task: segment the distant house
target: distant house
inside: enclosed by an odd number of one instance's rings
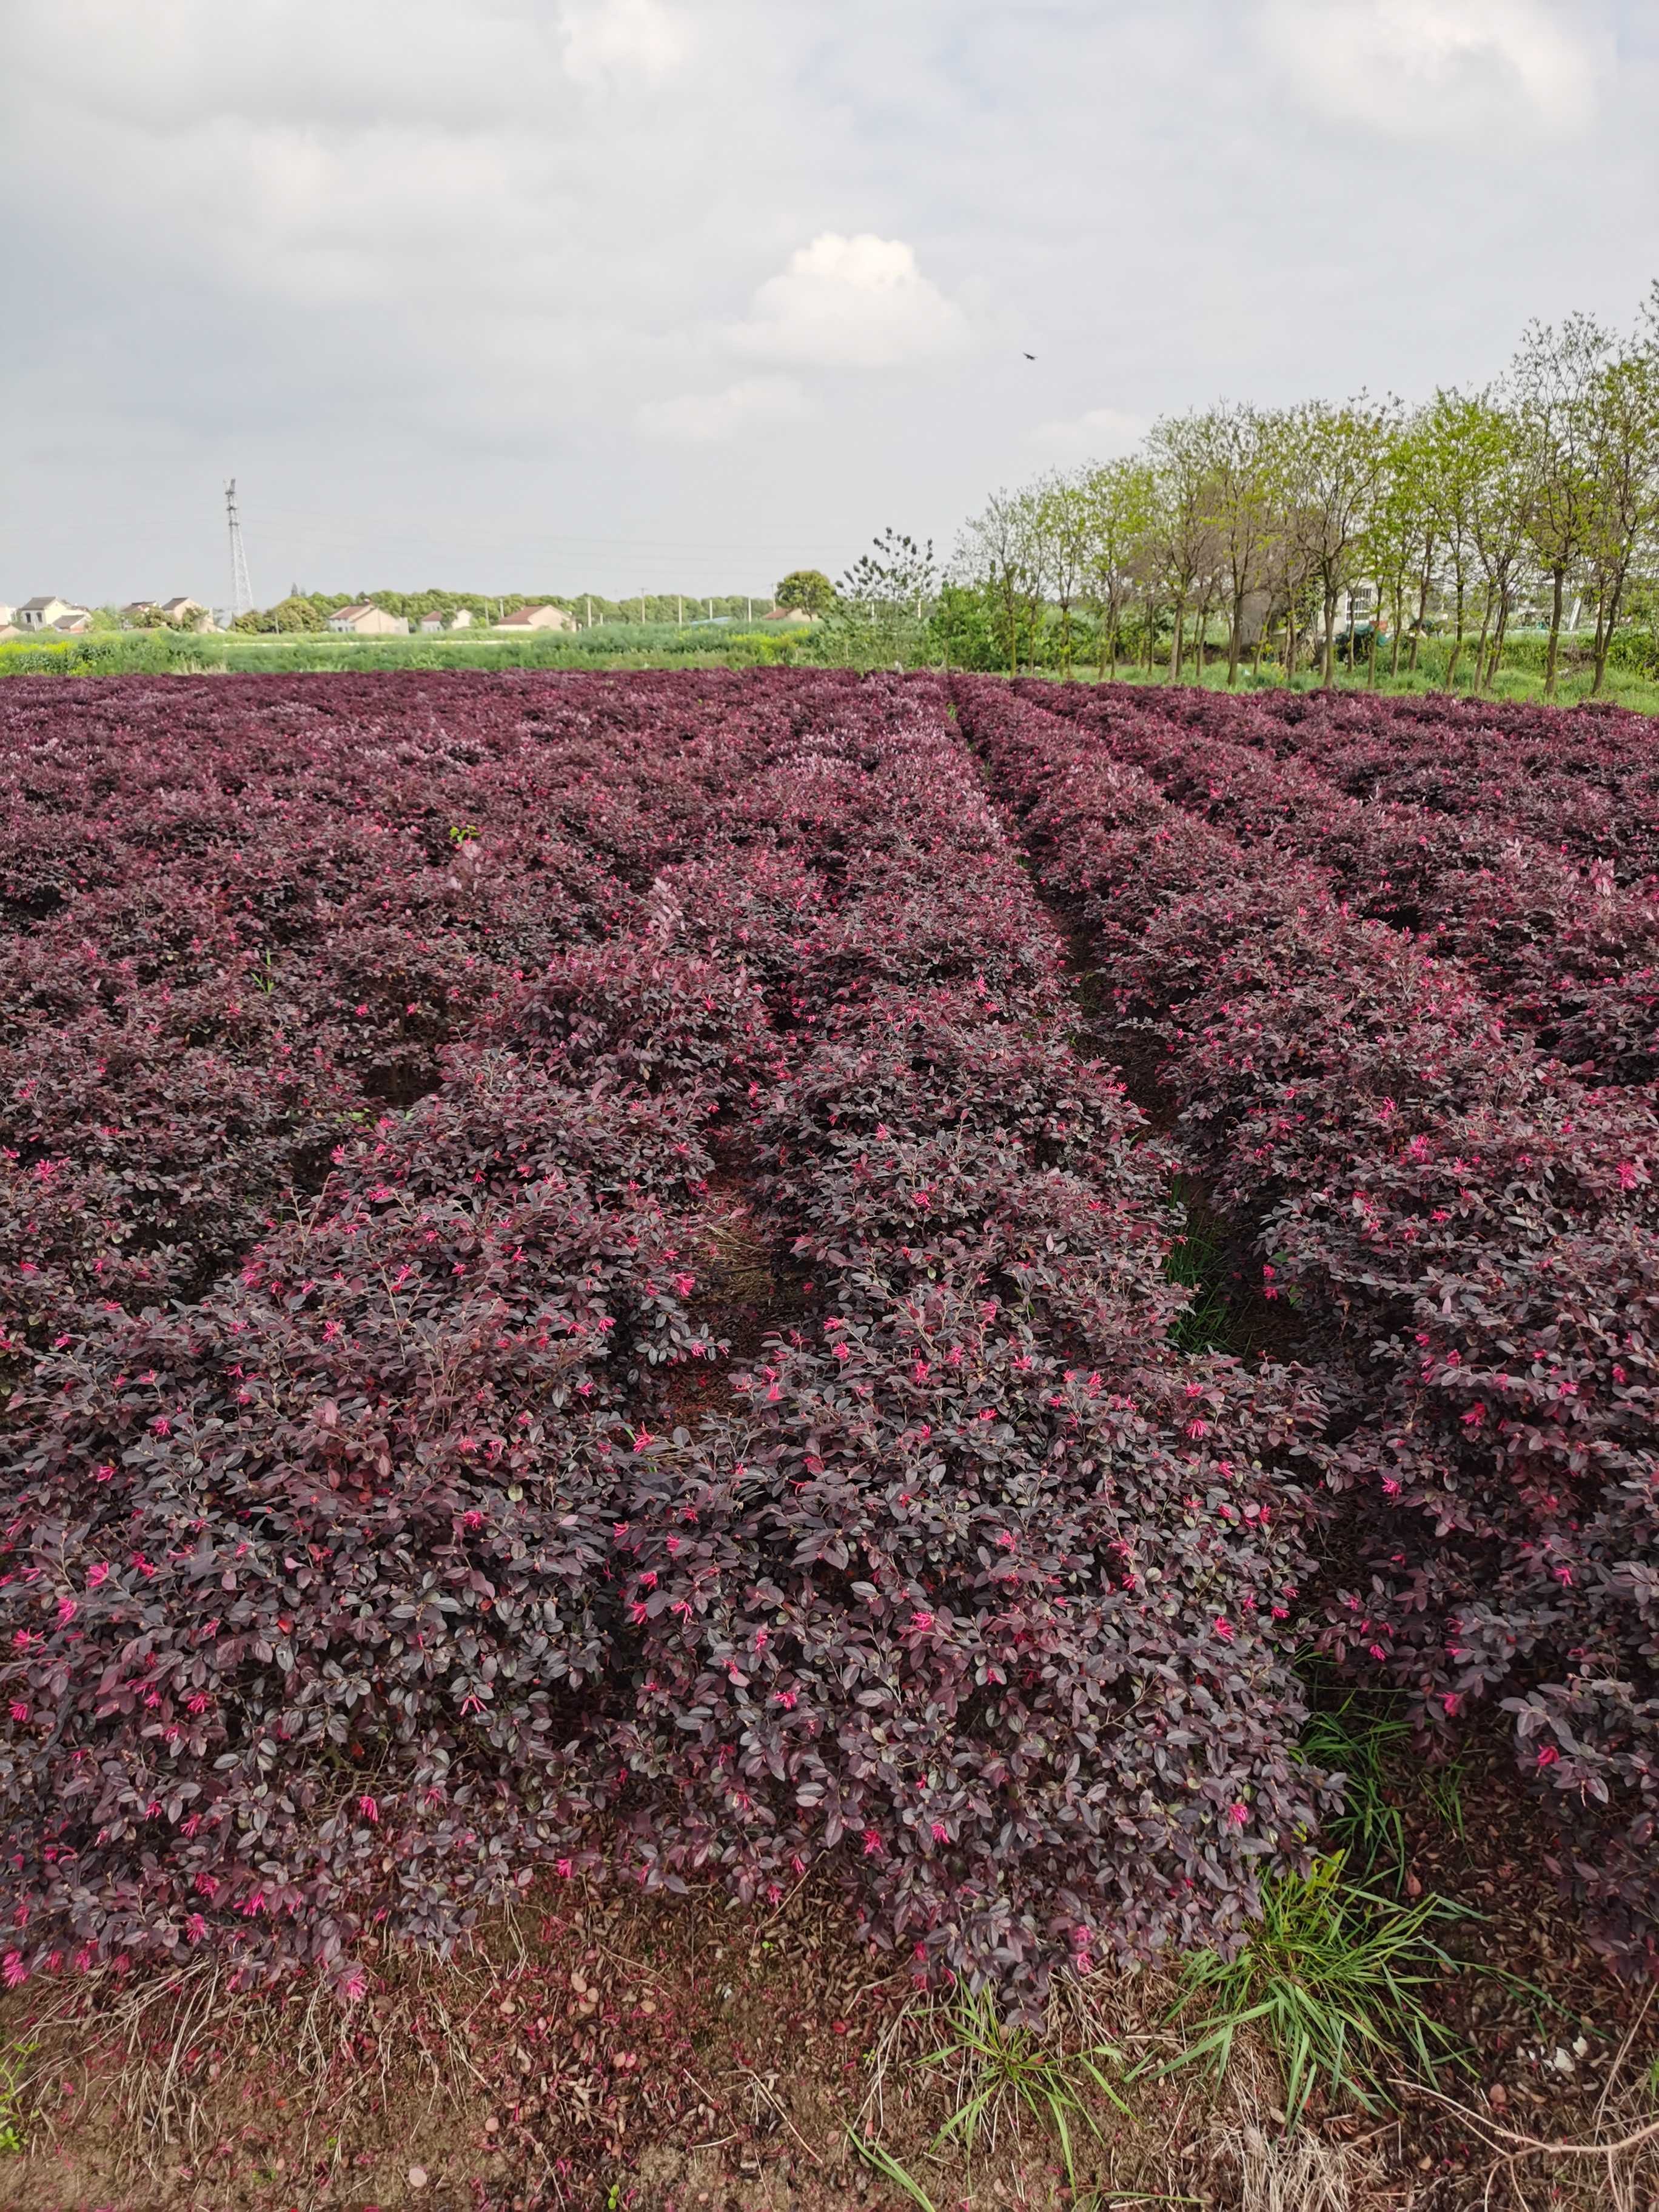
[[[769,623],[795,626],[811,623],[813,618],[810,614],[801,609],[790,608],[771,610],[763,619]]]
[[[195,628],[200,628],[211,623],[210,612],[203,604],[186,595],[179,595],[161,602],[157,611],[162,618],[170,623]]]
[[[81,635],[89,631],[93,619],[88,610],[71,607],[51,626],[61,635]]]
[[[159,617],[159,603],[149,600],[140,600],[127,604],[119,611],[124,620],[133,627],[148,627]]]
[[[410,629],[407,618],[393,616],[370,602],[349,604],[327,618],[327,629],[337,634],[367,635],[407,635]]]
[[[0,629],[12,628],[15,624],[15,608],[9,603],[0,602]]]
[[[451,617],[449,625],[453,629],[471,627],[475,618],[471,610],[465,607],[459,607],[455,610]]]
[[[88,611],[50,594],[32,598],[15,611],[17,623],[23,630],[40,631],[61,624],[64,617],[85,617]]]
[[[420,631],[426,634],[441,632],[447,626],[443,616],[435,611],[422,616],[419,622]]]
[[[574,630],[577,625],[573,616],[551,605],[544,604],[522,606],[503,618],[498,627],[529,630]]]

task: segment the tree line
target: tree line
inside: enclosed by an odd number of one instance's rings
[[[1284,406],[1219,405],[1160,419],[1135,453],[996,492],[965,526],[945,579],[935,580],[931,552],[891,533],[838,586],[839,619],[852,657],[888,657],[925,608],[930,645],[959,665],[1018,668],[1092,659],[1104,676],[1135,661],[1179,678],[1189,656],[1201,668],[1221,630],[1229,684],[1270,654],[1286,680],[1305,664],[1332,682],[1339,657],[1393,674],[1413,669],[1430,629],[1449,640],[1448,684],[1490,688],[1511,631],[1522,625],[1545,630],[1545,694],[1555,695],[1564,631],[1579,613],[1593,620],[1593,690],[1601,690],[1615,637],[1633,622],[1650,622],[1659,571],[1659,283],[1631,331],[1620,334],[1588,314],[1528,326],[1504,375],[1480,389],[1441,388],[1418,407],[1367,396]]]

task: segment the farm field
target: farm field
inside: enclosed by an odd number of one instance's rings
[[[207,2205],[905,2203],[1071,2202],[1052,2108],[963,2160],[970,2061],[923,2066],[979,1994],[1066,2085],[1080,2198],[1461,2206],[1499,2168],[1516,2203],[1647,2202],[1656,1801],[1659,767],[1649,721],[1616,710],[770,671],[17,679],[0,690],[3,994],[3,1844],[7,2203]],[[1345,2063],[1304,2081],[1259,2017],[1220,2081],[1204,2063],[1224,1966],[1329,1912],[1350,1960],[1381,1933],[1413,1982]],[[1631,2145],[1613,2161],[1547,2150],[1592,2136]]]

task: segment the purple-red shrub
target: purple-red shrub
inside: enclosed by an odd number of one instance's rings
[[[218,690],[237,720],[144,686],[115,728],[109,690],[88,703],[84,744],[133,800],[119,861],[65,830],[63,853],[81,874],[137,872],[149,752],[161,838],[219,923],[178,948],[206,1003],[249,951],[275,981],[260,1027],[365,1098],[374,1057],[336,1037],[336,979],[411,939],[439,978],[481,974],[447,1009],[411,1103],[343,1105],[304,1190],[273,1192],[288,1164],[252,1152],[243,1228],[227,1210],[186,1255],[206,1282],[86,1303],[64,1260],[53,1329],[15,1394],[3,1592],[9,1723],[0,1779],[15,1972],[73,1946],[105,1957],[219,1947],[247,1974],[316,1960],[349,1987],[365,1928],[453,1942],[483,1902],[616,1837],[629,1870],[651,1883],[715,1872],[742,1896],[769,1895],[820,1861],[846,1882],[875,1941],[908,1947],[919,1980],[965,1977],[1030,2009],[1066,1962],[1242,1936],[1263,1876],[1306,1859],[1323,1790],[1293,1751],[1303,1714],[1290,1638],[1308,1564],[1297,1472],[1322,1418],[1304,1377],[1174,1349],[1164,1155],[1109,1074],[1072,1052],[1059,947],[929,683],[769,676],[719,681]],[[696,1426],[688,1412],[720,1346],[703,1279],[709,1236],[734,1203],[769,1242],[793,1320]],[[327,915],[283,884],[280,801],[309,825],[288,850],[346,855]],[[552,838],[551,903],[569,942],[537,944],[530,877]],[[356,1001],[378,1052],[402,1048],[395,988]],[[31,740],[46,725],[27,686],[14,704]]]
[[[1257,1234],[1269,1294],[1309,1297],[1336,1321],[1365,1382],[1357,1423],[1328,1460],[1368,1573],[1339,1597],[1323,1641],[1346,1665],[1411,1689],[1425,1723],[1445,1729],[1477,1698],[1500,1696],[1516,1717],[1517,1760],[1547,1791],[1561,1833],[1561,1871],[1597,1904],[1604,1940],[1622,1954],[1643,1950],[1659,1882],[1651,1827],[1659,1807],[1659,1686],[1652,1680],[1659,1470],[1653,1418],[1659,1382],[1659,1114],[1640,1092],[1593,1090],[1510,1036],[1464,970],[1337,900],[1330,878],[1265,843],[1245,847],[1156,797],[1137,769],[1099,757],[1102,738],[986,684],[957,686],[963,719],[1024,821],[1048,880],[1080,897],[1110,961],[1105,975],[1125,1014],[1151,1024],[1164,1047],[1186,1157]],[[1194,867],[1183,893],[1175,854]]]

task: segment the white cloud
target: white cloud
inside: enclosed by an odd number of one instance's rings
[[[1074,459],[1112,459],[1128,453],[1141,441],[1150,426],[1146,417],[1107,407],[1087,410],[1077,417],[1048,422],[1036,426],[1029,434],[1031,443],[1059,456]]]
[[[568,74],[579,83],[593,84],[637,74],[654,80],[666,74],[685,59],[691,46],[689,33],[682,20],[658,0],[567,0],[559,17]]]
[[[1401,135],[1431,137],[1527,125],[1558,131],[1581,127],[1593,112],[1600,42],[1591,25],[1542,0],[1264,0],[1258,27],[1271,53],[1288,71],[1290,82],[1307,104],[1343,123],[1357,122]]]
[[[751,427],[798,421],[811,414],[811,406],[794,380],[784,377],[761,377],[740,380],[717,392],[686,394],[643,404],[636,411],[635,424],[645,435],[678,442],[706,443],[726,440]]]
[[[727,330],[726,341],[735,349],[765,358],[824,366],[884,367],[959,349],[969,334],[968,318],[919,270],[913,248],[902,241],[863,234],[850,237],[825,232],[792,254],[787,268],[758,288],[747,320]]]

